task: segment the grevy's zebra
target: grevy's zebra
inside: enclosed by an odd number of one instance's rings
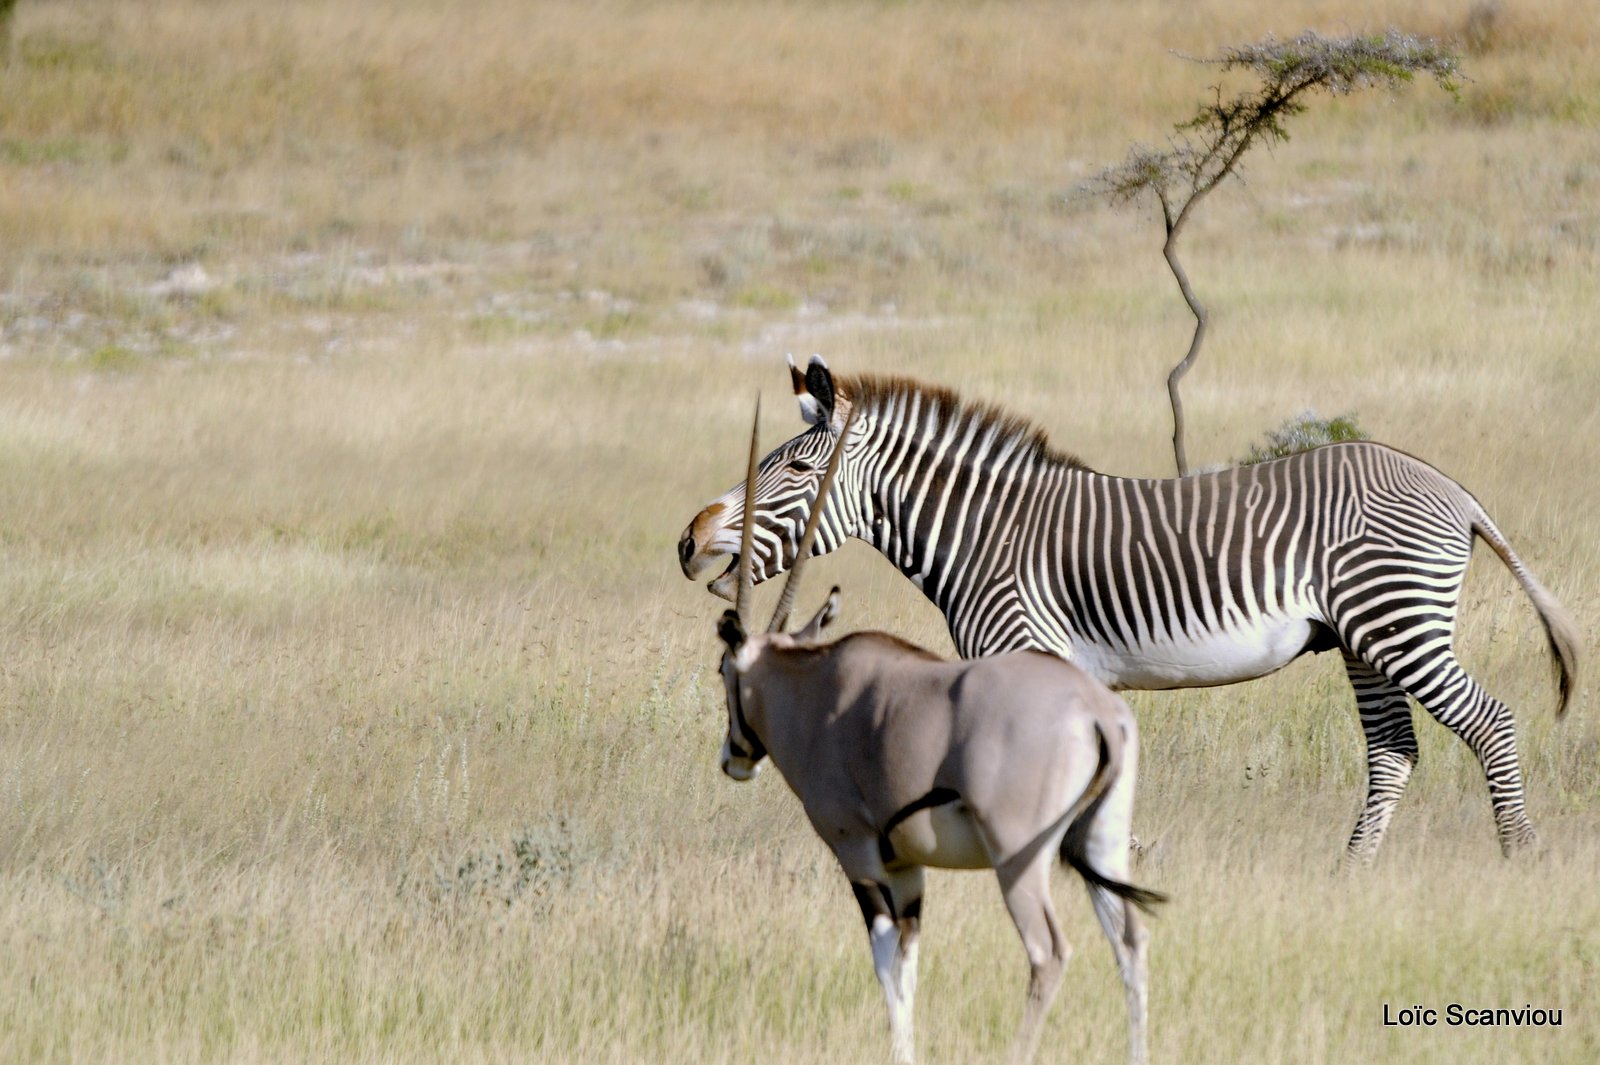
[[[1040,430],[993,408],[962,401],[950,392],[901,378],[834,377],[816,356],[804,374],[790,366],[801,414],[813,427],[766,455],[757,477],[754,573],[759,582],[790,566],[832,439],[853,409],[857,414],[813,554],[827,553],[853,535],[872,543],[944,612],[958,653],[967,658],[1035,647],[1062,654],[1114,689],[1160,689],[1227,684],[1265,675],[1307,651],[1340,649],[1355,693],[1368,753],[1368,796],[1347,847],[1348,857],[1368,861],[1375,853],[1418,757],[1407,693],[1474,750],[1486,774],[1502,849],[1508,853],[1537,839],[1526,814],[1511,713],[1464,672],[1451,650],[1458,598],[1475,535],[1483,538],[1516,576],[1540,615],[1559,670],[1559,714],[1565,709],[1577,676],[1577,634],[1558,602],[1530,573],[1475,499],[1449,478],[1417,459],[1375,443],[1337,444],[1253,466],[1168,481],[1099,475],[1050,447]],[[726,555],[735,557],[709,588],[729,599],[735,583],[743,483],[696,515],[678,545],[684,575],[698,580]]]

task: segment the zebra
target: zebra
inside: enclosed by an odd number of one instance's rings
[[[1114,690],[1158,690],[1234,683],[1271,673],[1305,652],[1340,651],[1356,702],[1367,753],[1367,794],[1344,853],[1346,861],[1363,865],[1374,858],[1419,756],[1408,695],[1470,747],[1485,773],[1501,849],[1506,856],[1538,842],[1527,813],[1511,713],[1461,668],[1452,647],[1460,591],[1475,537],[1483,539],[1519,581],[1541,620],[1558,672],[1557,716],[1565,713],[1578,677],[1578,633],[1561,605],[1531,573],[1475,498],[1444,474],[1407,453],[1369,441],[1334,444],[1256,465],[1169,480],[1106,476],[1052,447],[1040,428],[990,405],[964,400],[951,391],[900,377],[835,377],[818,355],[802,373],[790,358],[791,381],[807,430],[771,451],[758,467],[751,567],[758,582],[789,568],[818,485],[817,469],[847,416],[856,416],[842,467],[824,513],[814,553],[828,553],[853,535],[885,554],[944,613],[957,653],[966,658],[1034,648],[1063,655]],[[701,580],[724,556],[734,556],[708,589],[730,599],[739,562],[738,515],[746,489],[743,482],[696,514],[679,541],[684,576]]]

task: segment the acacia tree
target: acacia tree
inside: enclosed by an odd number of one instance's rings
[[[1376,85],[1394,90],[1424,72],[1454,96],[1459,74],[1459,57],[1436,41],[1391,31],[1371,36],[1325,37],[1311,30],[1284,42],[1269,36],[1258,43],[1224,49],[1219,56],[1194,60],[1226,71],[1245,70],[1256,75],[1258,88],[1224,99],[1220,85],[1213,87],[1213,100],[1201,106],[1193,117],[1175,128],[1164,151],[1134,144],[1124,162],[1099,173],[1090,188],[1122,204],[1150,194],[1159,204],[1166,233],[1163,254],[1197,323],[1187,352],[1168,374],[1167,387],[1173,414],[1173,448],[1179,476],[1189,473],[1184,446],[1184,417],[1179,385],[1199,354],[1209,315],[1198,299],[1177,256],[1177,241],[1197,204],[1230,175],[1235,175],[1243,155],[1256,144],[1287,141],[1285,120],[1306,110],[1306,98],[1319,91],[1338,96]]]

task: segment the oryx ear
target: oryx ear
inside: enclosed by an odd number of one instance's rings
[[[803,420],[812,425],[826,425],[832,422],[835,403],[835,391],[831,372],[820,355],[814,353],[804,374],[796,367],[791,353],[787,358],[794,390]]]
[[[836,619],[838,612],[840,589],[836,584],[831,590],[825,602],[812,619],[793,635],[796,639],[808,641],[819,639],[823,630]]]
[[[746,635],[737,611],[731,609],[724,612],[718,624],[718,634],[731,652],[737,652],[745,641]]]

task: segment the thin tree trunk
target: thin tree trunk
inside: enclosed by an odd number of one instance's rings
[[[1170,372],[1166,383],[1173,415],[1173,445],[1178,476],[1187,476],[1188,470],[1184,440],[1184,424],[1183,407],[1179,389],[1181,380],[1191,367],[1200,349],[1207,327],[1208,313],[1195,295],[1176,253],[1177,226],[1170,229],[1162,252],[1179,285],[1181,293],[1196,319],[1196,326],[1186,355]]]

